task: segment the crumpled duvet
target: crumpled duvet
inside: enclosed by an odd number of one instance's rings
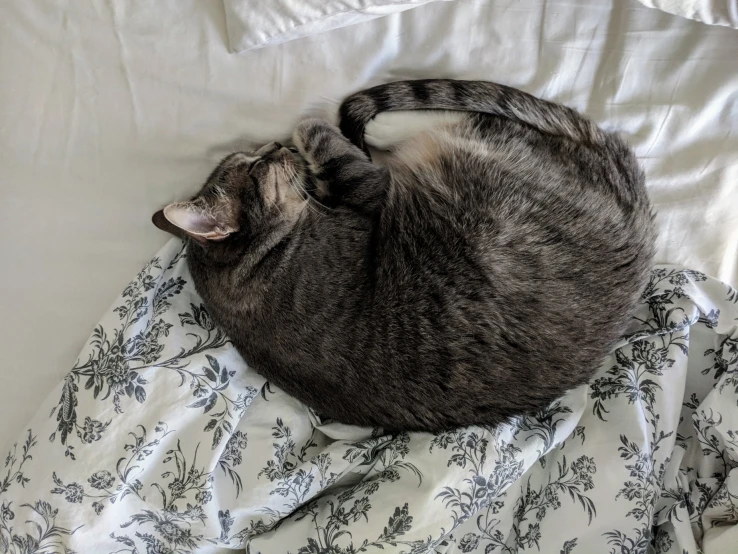
[[[253,553],[504,553],[534,551],[574,554],[652,552],[682,554],[733,552],[738,527],[738,292],[698,272],[670,266],[655,267],[628,335],[614,348],[589,387],[578,388],[537,415],[492,429],[472,427],[436,434],[397,434],[321,421],[313,412],[252,371],[211,319],[191,285],[181,242],[173,240],[138,274],[98,324],[76,363],[8,451],[0,481],[0,552],[21,553],[67,552],[157,554],[246,551]]]

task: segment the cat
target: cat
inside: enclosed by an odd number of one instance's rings
[[[503,85],[479,81],[425,80],[388,83],[349,96],[340,107],[340,129],[318,118],[301,121],[293,133],[294,148],[272,143],[253,153],[236,152],[223,160],[194,198],[168,206],[153,217],[157,226],[189,241],[187,259],[194,283],[213,319],[229,336],[249,366],[323,416],[348,424],[411,431],[437,431],[473,424],[493,426],[542,409],[571,389],[587,382],[625,328],[648,276],[654,254],[655,230],[642,172],[631,149],[616,135],[604,131],[576,111]],[[386,154],[384,165],[374,164],[368,154],[366,127],[376,117],[393,110],[452,110],[440,125],[402,141]]]

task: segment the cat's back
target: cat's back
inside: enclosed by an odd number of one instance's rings
[[[506,118],[476,114],[463,116],[403,142],[383,162],[389,167],[392,182],[383,214],[386,235],[399,239],[422,240],[430,232],[445,234],[450,244],[455,249],[461,240],[480,249],[481,254],[496,248],[507,248],[512,252],[526,252],[540,256],[570,254],[581,260],[590,258],[608,265],[618,259],[602,259],[604,254],[621,252],[639,259],[649,258],[646,252],[636,257],[638,249],[653,249],[654,228],[642,172],[632,151],[616,135],[608,136],[610,143],[597,146],[581,144],[564,137],[551,136]],[[562,264],[551,264],[555,271]]]
[[[585,379],[598,359],[622,331],[652,262],[654,233],[642,175],[631,151],[615,136],[611,148],[594,148],[560,137],[549,136],[521,124],[497,117],[468,116],[407,141],[385,160],[393,181],[380,222],[381,247],[378,251],[378,290],[406,309],[388,314],[388,318],[422,320],[436,340],[461,344],[460,352],[494,352],[503,365],[523,371],[525,365],[539,363],[561,369],[576,368]],[[408,320],[395,325],[412,328]],[[429,321],[434,318],[441,322],[434,328]]]

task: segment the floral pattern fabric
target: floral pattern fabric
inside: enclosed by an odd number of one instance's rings
[[[589,386],[576,389],[540,413],[496,428],[470,427],[437,434],[409,433],[392,434],[325,421],[251,370],[209,316],[191,284],[181,243],[174,239],[137,276],[98,325],[73,368],[39,410],[16,444],[10,446],[0,478],[0,552],[18,554],[85,553],[166,554],[248,552],[253,554],[472,553],[552,552],[556,554],[733,552],[738,536],[738,292],[695,271],[665,266],[654,269],[629,333],[616,345]]]

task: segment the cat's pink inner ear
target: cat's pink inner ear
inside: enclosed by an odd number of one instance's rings
[[[237,230],[231,226],[219,221],[212,215],[193,203],[175,203],[166,207],[163,212],[165,217],[169,222],[196,238],[202,238],[210,240],[222,240]]]

